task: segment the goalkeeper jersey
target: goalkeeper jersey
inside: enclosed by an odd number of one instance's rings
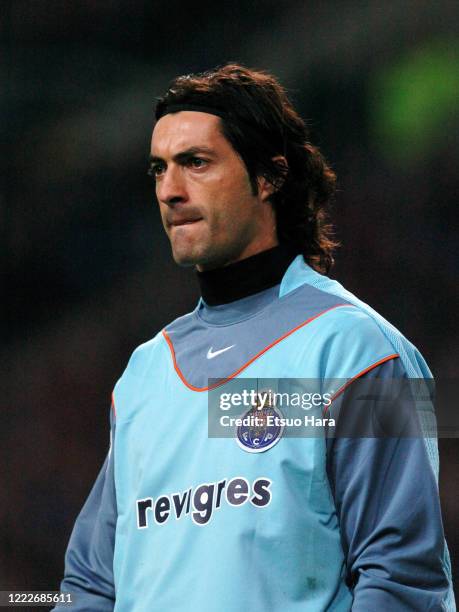
[[[280,426],[264,439],[251,435],[251,427],[238,427],[233,437],[209,437],[209,396],[246,381],[306,379],[328,382],[322,392],[334,394],[333,381],[346,381],[346,388],[359,377],[431,377],[419,351],[381,317],[335,282],[313,271],[299,255],[290,265],[280,285],[229,305],[207,307],[201,300],[195,311],[174,321],[152,340],[137,348],[113,393],[112,444],[105,465],[73,531],[66,558],[66,572],[61,590],[78,593],[80,610],[153,611],[277,611],[454,609],[449,580],[449,561],[443,535],[436,480],[438,460],[435,442],[429,438],[361,438],[327,441],[324,435],[287,437]],[[428,409],[422,418],[432,418]]]

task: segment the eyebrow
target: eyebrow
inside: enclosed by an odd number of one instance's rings
[[[178,163],[183,163],[187,161],[192,157],[199,154],[215,155],[215,151],[210,148],[203,146],[195,146],[189,148],[174,155],[172,159]],[[154,156],[150,154],[149,159],[149,163],[152,164],[165,161],[164,159],[158,156]]]

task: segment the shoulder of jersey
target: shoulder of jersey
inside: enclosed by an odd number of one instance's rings
[[[371,367],[384,360],[399,357],[398,351],[393,341],[396,337],[403,343],[409,343],[402,334],[382,317],[370,308],[368,313],[366,305],[350,304],[335,309],[322,319],[321,333],[323,340],[323,345],[322,349],[327,358],[324,364],[326,369],[325,376],[333,377],[338,372],[343,372],[343,376],[352,376],[356,374],[355,366],[360,363],[360,368]]]
[[[317,322],[320,326],[321,343],[329,354],[336,357],[329,360],[329,366],[333,369],[333,363],[344,355],[366,356],[371,363],[372,358],[377,359],[397,353],[389,337],[397,336],[408,342],[397,330],[378,314],[369,307],[347,292],[342,304],[319,317]],[[150,340],[142,344],[134,350],[124,373],[131,374],[137,377],[144,375],[153,367],[157,367],[159,359],[170,359],[170,351],[165,341],[161,330]],[[192,320],[193,312],[182,316],[167,325],[168,328],[177,324],[186,326],[188,320]],[[351,296],[353,303],[348,302],[347,296]]]

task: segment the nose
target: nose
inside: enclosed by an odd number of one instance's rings
[[[167,168],[156,183],[156,195],[160,203],[171,205],[184,202],[188,199],[185,182],[180,167],[172,164],[167,167]]]

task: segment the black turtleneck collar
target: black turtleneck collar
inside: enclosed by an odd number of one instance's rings
[[[280,245],[224,267],[202,272],[197,272],[202,297],[207,305],[214,306],[232,302],[262,291],[279,284],[288,267],[296,254],[284,245]]]

